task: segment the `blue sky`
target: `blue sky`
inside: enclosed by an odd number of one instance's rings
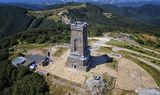
[[[49,2],[62,1],[88,1],[86,0],[0,0],[0,3],[42,3]],[[157,0],[87,0],[90,1],[99,1],[104,2],[102,1],[111,2],[119,2],[132,1],[159,1]]]

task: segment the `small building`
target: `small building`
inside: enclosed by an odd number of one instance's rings
[[[25,57],[19,56],[21,57],[17,57],[11,61],[12,64],[17,67],[20,65],[26,66],[30,66],[33,62],[34,64],[34,62],[30,60]]]
[[[47,57],[45,55],[35,54],[28,54],[27,56],[26,54],[26,58],[31,60],[37,63],[39,63],[44,59]]]
[[[47,66],[49,64],[50,60],[51,60],[49,56],[50,56],[50,53],[48,51],[48,56],[37,54],[33,54],[35,55],[30,54],[26,55],[26,58],[32,60],[33,61],[38,65],[43,66]],[[32,65],[31,68],[33,68]]]
[[[42,66],[45,66],[49,64],[50,59],[48,57],[44,58],[39,64]]]

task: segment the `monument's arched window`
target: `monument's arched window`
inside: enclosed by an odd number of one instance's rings
[[[78,68],[76,67],[78,66],[74,65],[74,69]]]
[[[77,51],[78,49],[78,39],[75,39],[74,42],[74,51]]]

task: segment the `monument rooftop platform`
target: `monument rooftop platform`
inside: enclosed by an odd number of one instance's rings
[[[77,21],[73,23],[71,23],[71,29],[79,30],[83,30],[83,28],[87,27],[88,23],[87,25],[87,22]]]

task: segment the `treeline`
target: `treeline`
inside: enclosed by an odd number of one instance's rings
[[[49,95],[49,88],[43,77],[44,76],[41,76],[37,74],[30,72],[27,68],[23,67],[19,67],[19,69],[16,68],[12,65],[11,65],[10,61],[4,61],[0,63],[0,95]]]
[[[60,22],[56,23],[55,24],[53,27],[49,28],[40,28],[30,29],[23,32],[18,33],[6,38],[1,39],[0,42],[0,49],[5,49],[13,46],[17,44],[18,44],[19,40],[20,42],[33,43],[40,43],[38,44],[47,43],[60,43],[69,42],[70,36],[70,30],[69,26],[65,25]]]
[[[145,41],[141,39],[136,39],[137,42],[142,45],[146,45],[152,47],[160,48],[160,39],[157,39],[157,43],[152,42],[154,41],[149,40]]]

